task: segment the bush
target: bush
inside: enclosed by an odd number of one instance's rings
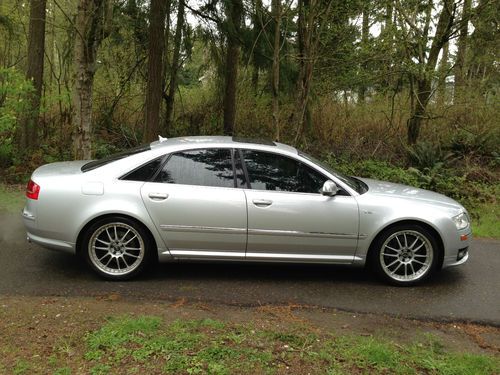
[[[457,169],[447,168],[441,163],[436,164],[433,168],[424,168],[420,169],[412,167],[406,169],[384,161],[370,160],[347,160],[344,158],[336,158],[332,155],[326,156],[326,162],[336,170],[344,174],[393,182],[433,191],[446,195],[461,202],[467,208],[472,209],[479,204],[490,203],[496,203],[496,197],[500,195],[500,184],[497,182],[488,182],[468,181],[466,176],[457,175]]]

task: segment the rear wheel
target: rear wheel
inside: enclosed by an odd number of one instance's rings
[[[430,277],[437,267],[439,255],[439,246],[433,235],[425,228],[417,224],[409,224],[405,225],[398,225],[387,230],[379,236],[374,244],[372,255],[372,264],[376,272],[385,280],[395,285],[404,286],[415,285],[422,282]]]
[[[149,262],[151,256],[152,244],[149,233],[140,225],[131,219],[116,216],[118,217],[109,217],[98,221],[89,227],[83,239],[83,248],[87,261],[94,270],[102,277],[112,280],[124,280],[132,278],[141,272]]]

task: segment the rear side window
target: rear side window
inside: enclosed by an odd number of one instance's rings
[[[154,175],[160,166],[165,156],[160,157],[155,159],[147,163],[132,171],[123,177],[122,180],[137,181],[149,181]]]
[[[320,193],[322,187],[327,178],[303,163],[285,156],[261,151],[243,150],[244,160],[248,173],[250,184],[252,189],[262,190],[281,191],[309,193]]]
[[[172,154],[165,165],[155,178],[155,182],[218,187],[234,187],[234,178],[232,161],[230,149],[200,149],[196,150],[185,151]]]

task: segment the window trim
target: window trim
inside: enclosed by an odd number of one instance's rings
[[[256,189],[252,189],[251,186],[248,172],[244,158],[243,152],[241,148],[235,148],[235,151],[237,151],[239,155],[240,160],[243,172],[245,176],[246,184],[246,189],[254,190]],[[235,177],[236,179],[236,174]]]

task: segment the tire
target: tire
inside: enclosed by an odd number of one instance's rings
[[[433,234],[423,226],[416,224],[402,224],[391,227],[384,231],[378,236],[373,244],[370,261],[375,272],[385,281],[393,285],[402,286],[411,286],[419,284],[428,279],[436,270],[439,263],[440,254],[441,250],[437,241]]]
[[[127,280],[136,276],[142,272],[150,262],[154,245],[150,234],[144,227],[133,220],[125,217],[115,216],[104,218],[95,222],[88,228],[83,237],[81,249],[87,262],[96,273],[103,278],[110,280]]]

